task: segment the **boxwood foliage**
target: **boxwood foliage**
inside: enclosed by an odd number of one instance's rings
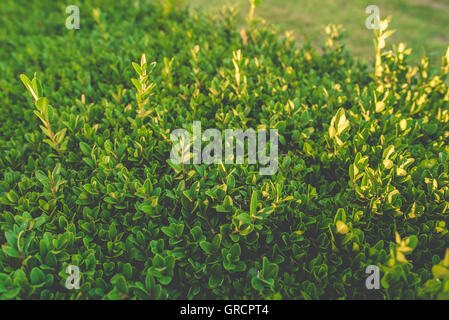
[[[307,44],[299,48],[290,34],[282,35],[252,14],[244,26],[237,26],[231,8],[216,16],[190,12],[173,1],[77,1],[81,11],[80,30],[65,29],[65,3],[53,1],[3,0],[0,33],[0,207],[0,299],[350,299],[449,298],[449,253],[444,254],[448,246],[449,182],[448,176],[449,96],[448,85],[449,53],[443,58],[441,67],[430,66],[425,56],[417,66],[406,63],[411,50],[402,45],[385,48],[388,20],[382,22],[375,38],[375,68],[358,63],[344,48],[339,27],[329,25],[326,29],[326,43],[318,50]],[[203,128],[277,129],[279,133],[279,169],[273,176],[260,176],[259,165],[177,165],[170,162],[170,132],[180,127],[192,131],[192,121],[201,121]],[[379,290],[367,290],[365,268],[371,264],[380,267],[381,285]],[[65,287],[68,265],[80,267],[80,289],[69,290]]]

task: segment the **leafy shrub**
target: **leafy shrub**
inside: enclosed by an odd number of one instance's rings
[[[282,37],[254,16],[254,8],[243,30],[236,27],[233,10],[227,9],[220,18],[188,13],[173,2],[82,1],[80,31],[64,28],[64,4],[51,1],[5,0],[1,7],[9,18],[1,20],[0,81],[0,168],[1,172],[0,191],[0,298],[5,299],[205,299],[279,299],[448,298],[449,258],[442,255],[448,246],[449,172],[449,91],[446,81],[449,70],[449,50],[440,68],[429,66],[427,57],[417,66],[406,64],[410,50],[401,44],[387,52],[384,41],[389,35],[388,20],[383,21],[376,39],[376,63],[373,71],[350,56],[341,41],[341,29],[331,25],[326,28],[328,38],[320,53],[308,44],[298,48],[290,35]],[[260,176],[257,165],[174,165],[169,160],[171,147],[170,132],[180,127],[191,131],[192,121],[199,120],[204,128],[276,128],[279,133],[279,170],[273,176]],[[365,289],[365,267],[378,264],[382,274],[381,290]],[[68,265],[79,266],[81,278],[79,291],[65,289]]]

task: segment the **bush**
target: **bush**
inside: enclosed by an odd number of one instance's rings
[[[449,92],[446,80],[449,69],[449,50],[440,69],[429,65],[427,57],[417,66],[406,64],[410,51],[401,44],[388,51],[383,46],[388,34],[388,19],[382,23],[376,39],[376,62],[374,70],[354,60],[341,43],[341,29],[330,25],[326,29],[328,39],[320,52],[306,44],[299,49],[290,35],[282,36],[253,16],[242,29],[237,27],[229,8],[220,18],[190,13],[173,2],[82,1],[80,30],[65,29],[65,5],[50,1],[5,0],[2,6],[9,19],[1,20],[0,81],[0,100],[3,110],[0,115],[0,212],[0,298],[5,299],[281,299],[448,298],[449,253],[443,258],[449,239],[446,222],[449,211],[448,147],[449,125]],[[279,134],[279,169],[273,176],[259,175],[259,164],[177,165],[169,161],[171,148],[170,133],[179,127],[191,131],[193,120],[201,121],[202,128],[276,128]],[[365,267],[379,265],[382,278],[380,290],[367,290]],[[69,290],[64,286],[71,276],[66,272],[69,265],[79,266],[80,289]]]

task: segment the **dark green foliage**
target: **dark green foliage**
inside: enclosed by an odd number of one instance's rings
[[[78,2],[81,12],[81,30],[65,29],[65,4],[53,1],[3,0],[0,24],[0,210],[0,299],[280,299],[449,298],[449,254],[443,255],[448,244],[449,184],[449,92],[446,84],[449,53],[440,70],[430,67],[425,57],[419,66],[407,65],[408,50],[400,46],[384,53],[381,49],[375,73],[352,59],[341,44],[338,28],[327,27],[328,39],[321,54],[307,44],[299,49],[289,37],[280,36],[255,18],[249,20],[243,33],[237,28],[229,10],[220,18],[191,15],[172,1],[159,2],[106,0]],[[259,176],[259,165],[177,165],[169,161],[171,148],[170,131],[183,127],[191,132],[193,120],[200,120],[203,128],[276,128],[279,132],[279,170],[272,176]],[[381,290],[365,289],[365,267],[378,264],[382,272]],[[80,290],[65,288],[67,265],[79,266],[81,275]]]

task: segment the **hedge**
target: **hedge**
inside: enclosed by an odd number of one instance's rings
[[[407,63],[411,50],[402,44],[387,46],[388,20],[383,20],[375,34],[374,67],[359,62],[345,49],[341,29],[331,24],[325,28],[326,38],[321,48],[297,44],[289,33],[282,35],[252,13],[243,27],[236,24],[235,11],[226,8],[218,17],[190,11],[175,1],[140,1],[108,0],[78,1],[82,19],[79,31],[64,27],[66,4],[54,1],[3,0],[1,7],[8,19],[0,19],[0,180],[0,299],[426,299],[449,298],[449,235],[447,226],[449,210],[449,92],[448,88],[449,50],[439,66],[431,66],[425,56],[417,66]],[[181,127],[191,132],[193,121],[200,121],[203,128],[232,129],[278,129],[279,141],[278,171],[272,175],[259,175],[260,164],[176,164],[170,161],[170,132]],[[380,269],[380,289],[368,290],[366,267],[374,265]],[[79,288],[67,289],[66,282],[72,277],[69,266],[79,267]]]

